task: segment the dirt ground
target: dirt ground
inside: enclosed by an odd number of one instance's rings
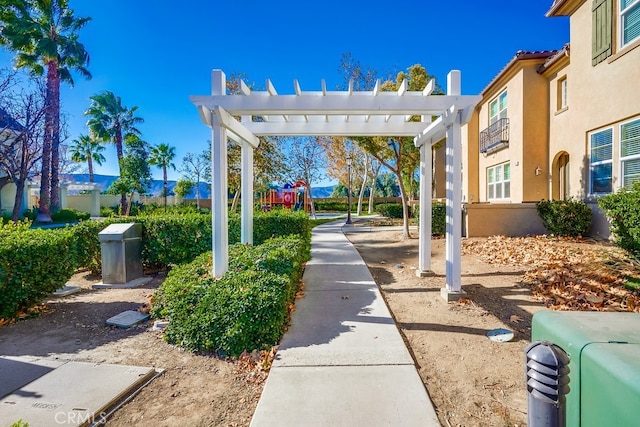
[[[445,284],[445,239],[432,240],[432,277],[416,278],[418,239],[401,240],[400,232],[381,228],[372,232],[355,233],[347,235],[364,258],[381,290],[412,353],[443,426],[526,426],[526,394],[524,380],[524,350],[530,339],[532,314],[545,307],[534,300],[529,286],[521,283],[527,268],[515,263],[508,265],[488,264],[475,250],[465,250],[462,260],[462,284],[468,296],[457,303],[446,304],[440,296],[440,290]],[[260,370],[256,355],[233,361],[186,352],[166,343],[149,322],[127,330],[104,326],[106,319],[125,310],[136,310],[146,303],[165,276],[158,273],[150,283],[138,288],[93,290],[90,286],[101,278],[79,272],[71,281],[83,288],[82,292],[68,297],[49,299],[41,316],[0,327],[0,354],[14,356],[36,356],[69,360],[156,367],[165,371],[115,413],[108,426],[247,426],[256,407],[267,373]],[[496,328],[507,328],[515,332],[513,341],[501,343],[487,339],[487,332]],[[472,247],[483,242],[465,240],[463,246]]]

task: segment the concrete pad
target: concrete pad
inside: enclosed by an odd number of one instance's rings
[[[49,360],[32,357],[20,357],[0,356],[0,390],[0,398],[1,398],[15,391],[66,363],[62,361]]]
[[[368,366],[272,368],[264,388],[270,392],[262,394],[251,423],[251,427],[289,426],[293,427],[360,426],[419,426],[423,427],[440,426],[435,412],[424,386],[413,365],[408,366]]]
[[[307,264],[305,268],[302,280],[305,284],[305,291],[328,290],[364,290],[370,288],[378,288],[365,264],[346,265],[342,264],[328,266],[321,264]]]
[[[273,366],[330,366],[361,365],[402,364],[413,364],[413,361],[391,316],[377,288],[364,290],[354,290],[309,292],[301,299],[297,301],[291,324],[280,345]]]
[[[148,283],[153,279],[150,277],[140,277],[142,278],[135,279],[129,282],[122,284],[107,284],[102,281],[92,285],[93,289],[115,288],[113,289],[133,288]]]
[[[150,315],[139,312],[137,311],[129,310],[121,313],[106,320],[106,325],[116,326],[122,328],[129,328],[133,326],[150,318]]]
[[[440,291],[441,296],[447,303],[459,301],[461,297],[466,297],[467,293],[463,290],[457,291],[450,291],[449,289],[445,288],[441,288]]]
[[[77,293],[81,291],[81,288],[77,286],[71,286],[65,285],[65,286],[57,290],[53,293],[54,296],[58,296],[62,297],[70,295]]]
[[[69,362],[23,387],[6,397],[0,400],[0,419],[12,422],[21,419],[32,427],[46,427],[59,425],[76,426],[99,420],[101,415],[117,402],[153,377],[155,373],[154,368],[73,362]]]

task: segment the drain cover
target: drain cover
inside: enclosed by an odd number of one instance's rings
[[[150,317],[149,314],[144,314],[137,311],[129,310],[107,319],[106,324],[123,328],[130,328],[136,324],[146,320]]]
[[[492,330],[487,333],[487,336],[492,340],[498,342],[506,342],[510,341],[514,338],[514,334],[512,331],[502,328],[498,328]]]

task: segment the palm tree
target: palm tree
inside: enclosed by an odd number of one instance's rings
[[[50,222],[51,209],[58,209],[60,122],[60,83],[65,82],[73,85],[72,70],[90,80],[91,75],[85,67],[89,61],[89,56],[82,43],[78,42],[78,32],[91,18],[77,18],[68,6],[68,0],[0,0],[0,44],[15,52],[16,67],[29,69],[35,76],[41,76],[46,72],[46,101],[45,132],[44,136],[38,221]]]
[[[152,147],[149,162],[152,165],[162,168],[163,172],[163,184],[164,206],[166,211],[168,189],[167,176],[167,168],[171,168],[175,170],[175,166],[172,162],[176,155],[175,152],[175,147],[172,147],[167,144],[163,143],[156,146]]]
[[[143,123],[144,119],[140,117],[136,116],[137,106],[130,108],[123,106],[120,97],[109,91],[105,91],[91,97],[91,104],[84,114],[90,117],[87,123],[88,128],[98,136],[101,140],[115,143],[120,175],[122,175],[122,168],[121,163],[124,157],[123,144],[124,139],[130,136],[140,136],[141,132],[137,129],[136,125]],[[127,204],[126,194],[121,194],[121,212],[127,212],[126,206]]]
[[[90,135],[80,135],[78,139],[74,140],[70,148],[71,152],[71,158],[73,161],[78,163],[87,162],[89,171],[89,181],[94,183],[93,166],[93,161],[99,165],[101,165],[106,159],[102,153],[105,149],[105,146],[92,134]]]

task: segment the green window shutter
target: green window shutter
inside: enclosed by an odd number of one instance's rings
[[[608,57],[612,55],[613,51],[612,46],[613,36],[612,34],[613,4],[612,0],[594,0],[592,10],[592,65],[596,65]]]

